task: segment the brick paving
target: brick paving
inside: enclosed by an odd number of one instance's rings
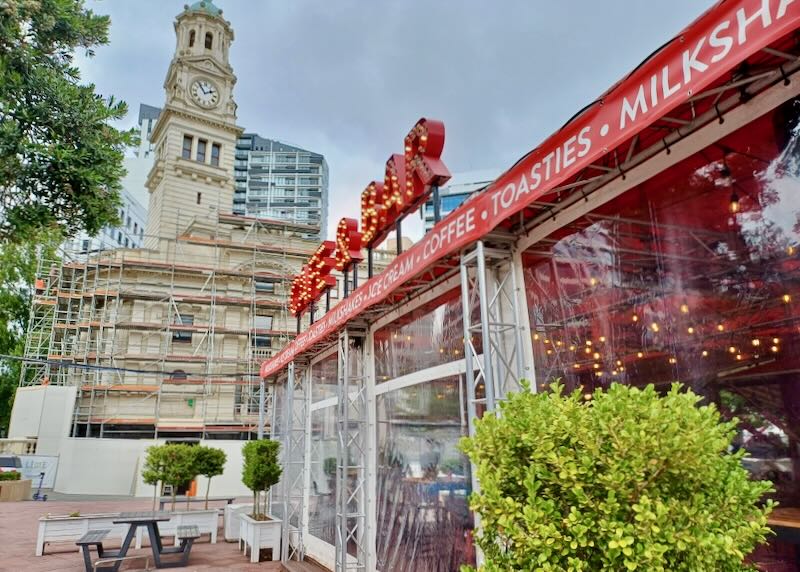
[[[38,518],[47,514],[64,515],[77,511],[83,514],[111,512],[152,510],[152,502],[145,499],[125,500],[50,500],[46,502],[26,501],[0,504],[0,572],[84,572],[82,557],[74,543],[58,543],[45,546],[45,556],[35,557],[35,546],[38,528]],[[282,569],[279,563],[267,562],[252,565],[238,550],[237,543],[228,543],[224,541],[223,531],[220,527],[217,544],[211,544],[203,538],[192,547],[189,566],[169,570],[198,571],[247,571],[278,572]],[[143,570],[143,561],[134,561],[123,566],[122,570]],[[152,554],[146,545],[140,550],[130,549],[127,555]],[[120,542],[112,538],[108,544],[109,549],[117,548]]]

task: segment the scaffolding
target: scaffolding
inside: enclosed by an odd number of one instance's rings
[[[20,386],[55,385],[78,388],[71,430],[72,436],[99,437],[194,439],[209,438],[246,438],[258,430],[259,385],[258,366],[293,337],[296,324],[289,316],[285,292],[315,246],[304,225],[220,214],[212,219],[196,219],[175,239],[159,238],[157,249],[103,249],[88,256],[66,252],[60,260],[39,258],[25,346],[25,359],[20,377]],[[271,404],[272,395],[263,396]]]

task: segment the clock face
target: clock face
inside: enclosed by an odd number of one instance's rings
[[[219,92],[215,85],[208,80],[202,79],[193,82],[190,89],[191,96],[194,102],[200,106],[206,108],[211,108],[216,106],[219,101]]]

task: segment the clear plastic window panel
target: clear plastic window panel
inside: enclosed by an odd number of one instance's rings
[[[525,277],[538,386],[544,386],[559,377],[570,388],[588,392],[615,382],[666,389],[673,382],[682,382],[718,406],[724,415],[741,419],[735,446],[749,451],[744,463],[754,476],[773,480],[780,511],[800,522],[800,232],[800,143],[797,102],[790,102],[587,215],[529,249],[524,255]],[[794,547],[775,542],[752,556],[766,570],[787,570],[782,563],[795,562]]]
[[[431,367],[458,360],[464,358],[464,342],[463,319],[460,288],[449,292],[430,305],[420,308],[387,326],[378,330],[374,335],[376,380],[378,384]],[[479,345],[479,338],[472,340]]]
[[[336,506],[336,467],[337,447],[336,424],[336,406],[330,406],[311,412],[311,443],[309,513],[309,533],[314,536],[330,544],[335,546]]]
[[[471,491],[470,464],[457,448],[459,439],[467,434],[465,390],[463,376],[441,379],[379,395],[377,399],[378,446],[377,545],[378,569],[396,572],[457,572],[462,564],[475,564],[475,553],[472,540],[473,519],[468,507],[468,497]]]

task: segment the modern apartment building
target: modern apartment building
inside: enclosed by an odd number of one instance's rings
[[[237,139],[234,165],[235,169],[235,190],[233,208],[234,213],[257,217],[284,220],[316,227],[320,230],[312,237],[319,239],[326,235],[328,211],[328,165],[323,155],[251,133],[245,133]]]

